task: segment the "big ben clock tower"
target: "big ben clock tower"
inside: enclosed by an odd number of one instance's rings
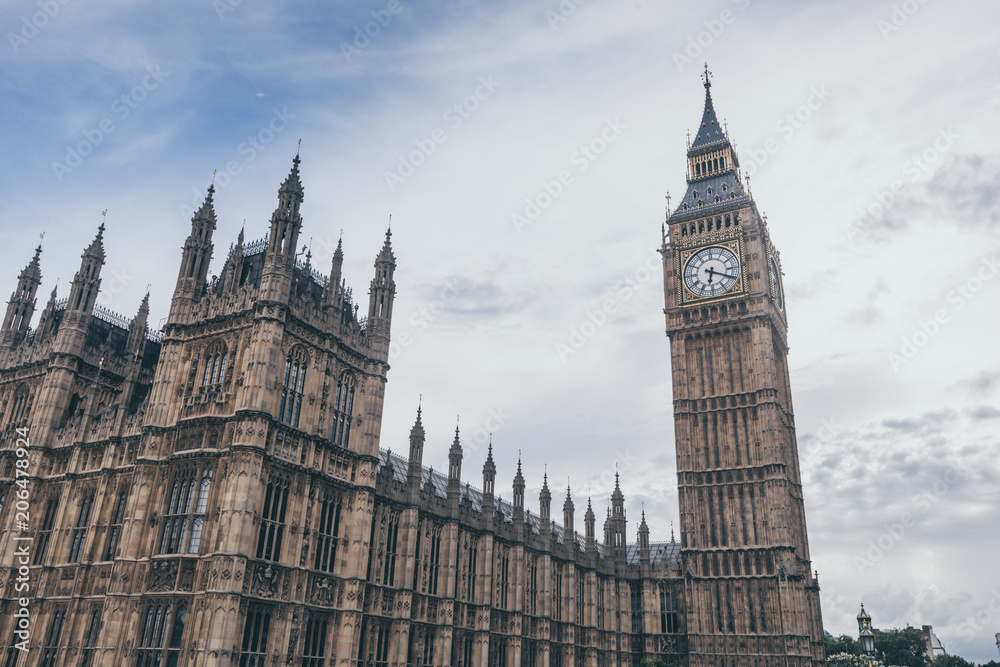
[[[683,569],[691,667],[754,666],[814,667],[825,663],[818,583],[811,570],[787,361],[787,327],[780,258],[750,193],[741,183],[738,158],[713,109],[710,74],[706,69],[704,115],[687,153],[687,189],[681,202],[669,213],[661,250],[664,270],[666,330],[670,340]]]

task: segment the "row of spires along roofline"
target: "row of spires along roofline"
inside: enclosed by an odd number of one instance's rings
[[[464,456],[459,419],[456,424],[453,441],[449,449],[449,464],[445,474],[435,471],[433,466],[424,466],[422,459],[426,433],[422,421],[422,399],[418,405],[416,419],[410,431],[410,457],[406,458],[387,449],[383,450],[386,464],[394,459],[405,466],[407,482],[416,482],[422,487],[429,483],[441,499],[448,499],[448,490],[465,489],[466,493],[474,491],[484,498],[492,496],[498,508],[504,503],[494,485],[497,469],[493,454],[492,437],[490,433],[486,458],[482,467],[483,483],[482,488],[472,486],[470,482],[461,480],[461,461]],[[615,471],[615,487],[608,498],[607,521],[626,522],[625,497],[621,489],[619,471]],[[524,504],[525,480],[522,469],[522,458],[519,450],[515,472],[511,485],[512,502],[508,503],[511,509],[528,511]],[[549,518],[551,519],[551,503],[554,496],[548,486],[547,463],[543,471],[543,483],[539,493],[538,517],[543,515],[543,505],[549,502]],[[566,497],[561,506],[563,513],[575,511],[570,481],[567,477]],[[592,495],[588,493],[585,521],[596,521],[592,503]],[[638,530],[648,538],[648,527],[643,509]]]
[[[41,241],[37,246],[33,256],[19,275],[12,298],[29,301],[30,319],[24,323],[23,332],[34,331],[29,325],[40,315],[36,311],[37,291],[42,284],[41,261],[43,248]],[[343,233],[331,258],[331,272],[328,276],[311,264],[311,249],[305,248],[294,256],[293,267],[325,291],[343,263]],[[79,278],[89,279],[90,275],[81,275],[89,268],[97,271],[98,276],[106,258],[104,244],[107,210],[105,210],[95,238],[84,248],[80,268],[70,283],[71,293],[74,284]],[[303,191],[298,173],[300,157],[296,154],[291,172],[279,188],[279,206],[274,215],[281,211],[283,199],[295,196],[300,202]],[[214,206],[214,182],[209,188],[203,203],[192,217],[192,233],[198,223],[209,223],[213,232],[217,224]],[[233,254],[242,248],[243,257],[266,251],[271,233],[259,240],[244,244],[244,229],[240,229],[237,243],[232,244],[222,267],[231,261]],[[136,320],[104,307],[94,301],[87,314],[116,326],[127,329]],[[391,219],[382,247],[374,263],[394,267],[395,259],[391,245]],[[73,308],[75,304],[69,304],[69,296],[59,297],[59,280],[58,278],[47,303],[53,311]],[[145,309],[147,313],[150,290],[148,286],[138,309],[140,313]],[[160,332],[147,327],[151,339],[159,339]],[[339,279],[337,287],[342,292],[347,290],[346,280]],[[213,281],[205,280],[204,290],[216,285]],[[30,296],[22,293],[26,287],[32,288]],[[212,279],[217,281],[222,273],[221,269]],[[304,260],[298,257],[304,254]]]
[[[40,240],[31,259],[18,275],[18,279],[7,305],[7,313],[3,325],[5,331],[11,327],[19,329],[23,335],[20,340],[34,341],[36,331],[53,313],[66,311],[72,308],[83,307],[89,316],[125,331],[130,331],[136,326],[143,327],[146,339],[156,342],[162,339],[162,332],[148,327],[148,320],[150,292],[148,284],[135,315],[131,318],[96,302],[96,293],[92,304],[88,305],[84,303],[71,304],[70,299],[83,288],[78,285],[98,278],[106,257],[103,241],[106,228],[106,209],[95,237],[84,249],[79,267],[70,283],[70,292],[67,296],[59,297],[61,277],[57,278],[46,303],[41,310],[36,313],[38,291],[44,285],[41,267],[42,261],[44,233],[40,234]],[[31,327],[33,321],[37,326]]]
[[[216,271],[205,270],[206,278],[199,290],[222,290],[223,277],[238,253],[244,260],[263,254],[266,260],[276,249],[276,244],[284,243],[287,231],[289,246],[280,252],[292,255],[293,272],[297,271],[325,292],[329,290],[342,295],[348,288],[342,273],[344,255],[342,230],[336,246],[332,253],[329,274],[325,273],[313,264],[312,248],[314,237],[309,237],[309,243],[301,243],[300,251],[298,235],[303,223],[299,208],[305,197],[300,175],[300,155],[296,153],[291,170],[278,189],[278,205],[271,216],[267,233],[262,239],[245,242],[246,220],[244,220],[235,243],[231,243],[221,267],[216,266]],[[191,217],[191,232],[185,244],[185,254],[189,244],[213,244],[211,237],[217,226],[218,221],[214,206],[215,189],[214,181],[209,187],[203,202]],[[391,243],[391,215],[382,246],[375,259],[376,279],[382,269],[389,268],[389,280],[395,267],[395,258]],[[182,274],[187,257],[182,258]],[[183,280],[178,277],[178,289]],[[275,241],[279,233],[283,239]]]
[[[644,545],[648,545],[651,563],[655,565],[665,559],[679,563],[680,545],[676,540],[672,525],[670,540],[650,541],[644,515],[638,530],[638,541],[625,544],[626,557],[630,565],[638,562]],[[387,474],[400,486],[407,485],[409,460],[387,449],[379,449],[379,474]],[[422,466],[420,488],[436,497],[442,503],[449,501],[447,477],[433,468]],[[471,504],[473,512],[481,514],[485,497],[483,490],[466,482],[454,488],[460,503],[467,502]],[[495,518],[507,525],[508,530],[514,524],[515,506],[509,501],[496,495],[492,500]],[[523,516],[524,527],[537,536],[542,536],[541,513],[525,508]],[[556,544],[565,544],[566,532],[564,523],[550,517],[549,528]],[[608,546],[597,536],[596,519],[591,511],[584,521],[595,521],[593,545],[599,557],[606,558]],[[586,534],[572,528],[572,539],[577,552],[586,552],[588,544]]]

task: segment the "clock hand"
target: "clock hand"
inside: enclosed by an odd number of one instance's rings
[[[728,274],[715,271],[711,266],[707,270],[710,276],[709,282],[711,282],[711,276],[718,275],[722,277],[730,278],[735,279],[739,276],[733,276]]]

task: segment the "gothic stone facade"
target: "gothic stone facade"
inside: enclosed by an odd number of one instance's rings
[[[811,568],[788,373],[786,323],[779,254],[771,241],[766,223],[740,179],[738,158],[714,111],[706,69],[706,100],[702,121],[688,151],[687,189],[681,202],[667,217],[662,244],[667,332],[670,339],[687,637],[691,667],[754,664],[752,656],[770,656],[763,663],[802,666],[825,663],[818,582]]]
[[[484,465],[481,491],[462,481],[462,445],[456,428],[447,475],[422,467],[425,433],[418,410],[405,459],[379,447],[395,284],[390,232],[375,260],[367,317],[360,317],[351,292],[341,278],[343,251],[338,244],[328,278],[296,258],[303,193],[296,156],[264,240],[245,244],[242,231],[216,279],[207,277],[216,224],[212,189],[192,221],[163,333],[148,328],[148,294],[131,322],[96,305],[104,260],[103,225],[85,253],[66,300],[51,294],[35,329],[29,329],[41,280],[40,247],[20,275],[0,332],[0,541],[3,552],[0,653],[3,665],[156,665],[239,666],[432,665],[527,667],[625,666],[653,657],[690,665],[817,665],[823,663],[817,585],[810,574],[784,359],[784,317],[774,298],[757,255],[771,250],[765,229],[740,189],[742,225],[737,228],[747,272],[737,301],[723,295],[709,308],[680,301],[675,264],[691,245],[733,240],[698,228],[707,218],[674,212],[662,248],[673,359],[682,539],[652,543],[643,517],[635,544],[628,544],[623,494],[617,482],[600,542],[589,500],[582,537],[574,529],[575,508],[568,488],[561,523],[553,521],[547,481],[535,515],[526,508],[520,463],[510,504],[496,498],[492,448]],[[691,364],[708,339],[743,346],[741,390],[720,371],[717,388],[702,390]],[[29,536],[30,637],[18,636],[19,577],[14,554]],[[708,419],[721,446],[697,439]],[[29,489],[27,517],[18,503],[21,487]]]

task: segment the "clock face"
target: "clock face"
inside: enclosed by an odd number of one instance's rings
[[[699,297],[709,297],[720,296],[729,290],[739,279],[740,271],[739,260],[733,252],[726,248],[718,246],[705,248],[692,255],[685,266],[683,276],[685,284],[692,293]]]
[[[780,272],[773,258],[769,259],[769,269],[772,283],[774,287],[774,300],[775,304],[779,310],[783,310],[783,299],[782,288],[780,280]]]

